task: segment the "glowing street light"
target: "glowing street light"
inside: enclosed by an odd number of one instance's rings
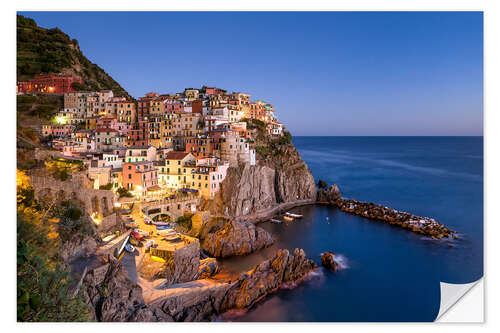
[[[62,124],[65,123],[65,118],[60,116],[55,118],[57,119],[56,120],[58,124]]]

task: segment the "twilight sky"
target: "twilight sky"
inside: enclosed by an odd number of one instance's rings
[[[277,116],[294,135],[483,135],[483,14],[479,12],[393,12],[287,12],[206,12],[20,12],[26,16],[34,18],[41,27],[57,27],[78,40],[83,53],[107,72],[136,98],[150,91],[162,93],[178,92],[187,87],[215,86],[225,89],[250,93],[253,100],[262,99],[275,105]]]

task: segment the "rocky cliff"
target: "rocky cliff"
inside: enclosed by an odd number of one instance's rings
[[[245,221],[237,221],[229,218],[221,217],[212,217],[203,227],[200,233],[200,240],[201,248],[213,257],[227,257],[237,255],[245,255],[273,244],[273,240],[271,235],[263,229]]]
[[[96,269],[91,270],[85,277],[82,288],[87,301],[91,308],[93,319],[99,321],[207,321],[214,320],[218,315],[233,309],[246,309],[251,307],[262,298],[288,283],[300,280],[317,267],[313,260],[307,259],[303,250],[296,249],[292,254],[287,250],[279,250],[274,257],[261,263],[251,270],[241,274],[236,281],[213,281],[204,287],[198,289],[194,288],[175,293],[156,301],[149,305],[145,305],[141,287],[129,280],[124,271],[120,262],[109,258],[110,262]]]
[[[316,198],[316,187],[314,179],[309,169],[296,150],[292,143],[276,146],[268,142],[266,146],[268,153],[259,153],[256,165],[252,166],[247,164],[229,168],[218,198],[208,207],[213,212],[233,216],[242,216],[258,214],[282,204],[304,201],[309,201],[313,202]]]
[[[110,258],[108,263],[87,273],[83,280],[82,290],[86,298],[91,310],[92,319],[98,321],[116,321],[120,322],[127,321],[132,321],[137,317],[137,313],[144,305],[141,287],[131,281],[127,276],[120,262]]]
[[[310,272],[317,267],[313,260],[307,259],[303,250],[296,249],[293,254],[286,250],[281,250],[272,258],[263,262],[248,272],[242,273],[237,280],[228,284],[219,282],[210,288],[204,288],[201,292],[185,293],[180,296],[168,297],[149,306],[150,311],[157,314],[162,312],[168,317],[172,318],[176,321],[209,321],[215,319],[219,315],[227,311],[235,309],[247,309],[266,296],[285,284],[302,279]]]

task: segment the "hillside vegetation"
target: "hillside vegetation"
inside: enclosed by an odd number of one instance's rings
[[[72,39],[58,28],[46,29],[38,26],[34,20],[17,14],[17,81],[25,81],[32,78],[37,74],[42,73],[71,73],[81,76],[84,82],[83,90],[90,90],[94,91],[103,90],[113,90],[115,96],[131,97],[118,83],[101,68],[87,59],[80,50],[77,39]]]

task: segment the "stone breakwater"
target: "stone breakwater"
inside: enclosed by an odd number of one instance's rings
[[[448,229],[447,227],[431,218],[418,216],[405,212],[398,211],[381,205],[377,205],[373,203],[360,202],[353,199],[349,200],[343,199],[338,199],[335,204],[340,209],[345,212],[362,216],[366,218],[383,221],[393,225],[399,226],[417,233],[439,239],[450,237],[457,238],[455,231]]]
[[[324,182],[320,180],[317,198],[317,203],[335,206],[345,212],[362,216],[370,219],[382,221],[397,226],[404,228],[423,235],[429,236],[435,239],[450,238],[457,238],[456,232],[447,228],[447,227],[431,218],[418,216],[409,213],[396,210],[378,204],[364,202],[360,202],[354,199],[343,199],[338,186],[334,184],[330,186]]]

